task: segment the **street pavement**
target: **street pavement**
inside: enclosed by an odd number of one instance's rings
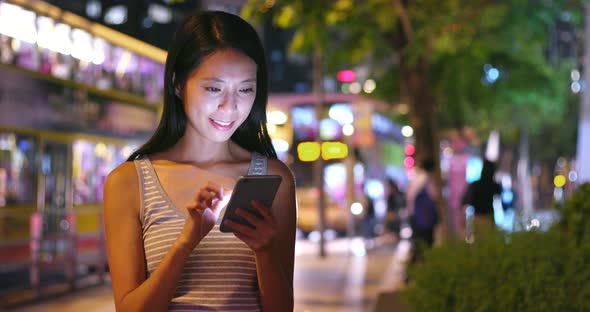
[[[403,273],[409,250],[409,245],[407,241],[396,242],[388,239],[374,241],[366,245],[359,237],[354,239],[337,239],[326,242],[326,257],[319,257],[319,244],[306,240],[298,240],[296,246],[296,255],[294,280],[295,312],[371,312],[375,310],[377,299],[380,294],[391,292],[403,286]],[[16,312],[41,312],[50,311],[71,312],[75,311],[94,312],[110,312],[115,311],[110,284],[106,283],[98,286],[89,287],[9,309]]]

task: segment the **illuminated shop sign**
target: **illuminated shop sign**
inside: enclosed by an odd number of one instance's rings
[[[300,161],[305,162],[309,162],[314,161],[318,159],[320,155],[320,144],[316,142],[302,142],[297,145],[297,154]]]
[[[323,142],[321,147],[322,151],[322,158],[325,160],[336,159],[340,159],[345,158],[348,154],[348,146],[345,144],[341,142]]]
[[[311,162],[317,160],[320,156],[325,160],[340,159],[344,158],[348,156],[348,146],[341,142],[323,142],[321,145],[317,142],[303,142],[297,145],[297,154],[300,161],[305,162]]]

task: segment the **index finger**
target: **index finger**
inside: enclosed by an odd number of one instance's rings
[[[208,182],[205,186],[200,189],[196,196],[197,201],[198,199],[204,191],[205,192],[210,194],[213,195],[212,198],[217,198],[221,200],[223,197],[223,188],[212,182]]]

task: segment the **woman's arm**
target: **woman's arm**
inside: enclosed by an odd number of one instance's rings
[[[183,242],[180,235],[158,267],[150,277],[146,279],[145,257],[143,248],[142,231],[139,215],[140,205],[139,185],[135,167],[132,162],[125,162],[111,173],[106,180],[104,190],[104,203],[105,231],[110,270],[115,303],[117,311],[167,311],[169,303],[174,293],[187,258],[192,250],[190,242]]]
[[[256,253],[257,270],[263,311],[292,311],[294,303],[293,294],[293,282],[296,224],[297,216],[294,177],[288,167],[278,160],[269,160],[269,173],[282,175],[282,182],[274,201],[271,210],[277,225],[277,232],[270,247]]]
[[[282,181],[271,208],[253,201],[252,205],[263,218],[259,218],[253,214],[242,209],[237,209],[235,213],[250,223],[254,228],[229,220],[225,220],[224,224],[234,229],[234,235],[247,244],[255,253],[257,272],[257,276],[260,292],[260,299],[263,311],[293,311],[293,279],[296,214],[295,185],[292,173],[281,161],[269,159],[269,174],[277,174],[282,177]]]

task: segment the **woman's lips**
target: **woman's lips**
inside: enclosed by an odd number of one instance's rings
[[[234,121],[229,121],[229,122],[211,119],[209,119],[212,125],[217,129],[223,131],[231,130],[234,123]]]

